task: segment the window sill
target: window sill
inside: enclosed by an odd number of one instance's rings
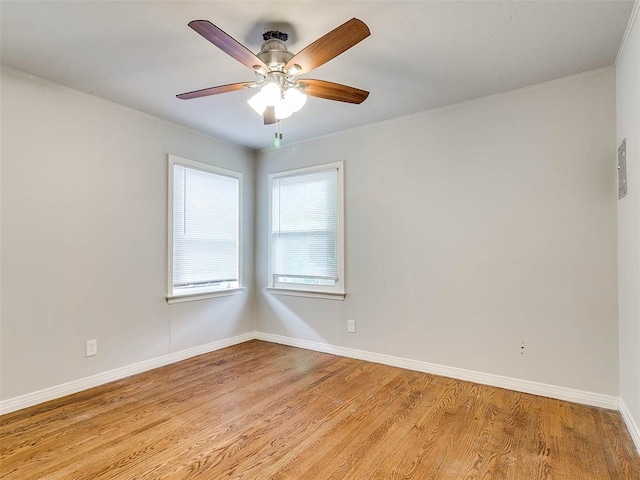
[[[238,288],[228,289],[217,291],[206,292],[181,295],[173,296],[167,296],[166,300],[168,304],[172,304],[179,303],[202,300],[220,297],[230,296],[241,295],[245,289],[245,287],[240,287]]]
[[[284,288],[265,287],[272,294],[279,295],[292,296],[305,297],[335,300],[343,301],[346,297],[346,293],[340,293],[304,290],[282,289]]]

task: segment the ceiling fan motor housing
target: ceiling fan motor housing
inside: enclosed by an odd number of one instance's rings
[[[284,43],[289,35],[276,31],[265,32],[263,36],[265,41],[262,45],[261,50],[256,56],[269,67],[270,71],[284,71],[284,67],[294,55],[294,54],[289,51]]]

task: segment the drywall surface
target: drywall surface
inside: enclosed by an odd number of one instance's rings
[[[258,158],[256,209],[256,327],[258,331],[604,394],[618,396],[618,343],[617,314],[615,134],[615,74],[609,68],[436,111],[416,115],[278,149],[261,151]],[[347,298],[343,301],[275,295],[267,291],[267,177],[268,173],[336,161],[345,161],[346,245],[346,272]],[[357,333],[346,333],[347,319],[357,320]],[[291,121],[305,121],[304,110]]]
[[[253,331],[253,184],[254,154],[175,125],[9,70],[2,70],[2,342],[1,399],[10,398],[218,340]],[[166,304],[167,153],[242,172],[244,176],[244,214],[243,277],[248,288],[240,295],[172,305]],[[85,340],[98,340],[98,356],[85,358]]]
[[[617,132],[618,146],[626,137],[628,194],[618,202],[618,264],[620,351],[620,397],[628,409],[636,425],[640,426],[640,26],[637,18],[630,32],[622,54],[618,61],[616,74],[617,84]],[[640,435],[640,430],[635,434]]]

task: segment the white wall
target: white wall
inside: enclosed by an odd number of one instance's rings
[[[10,398],[232,336],[253,331],[253,255],[254,153],[113,104],[4,69],[2,73],[2,199],[2,263],[1,398]],[[172,305],[165,302],[167,169],[167,152],[244,173],[244,278],[248,288],[243,295]],[[85,358],[85,340],[98,339],[98,356]]]
[[[640,26],[637,19],[638,5],[637,3],[632,17],[626,43],[617,64],[617,135],[618,145],[626,138],[627,154],[628,194],[618,202],[618,271],[619,293],[620,372],[620,395],[623,404],[635,425],[635,438],[637,447],[640,451],[640,360]]]
[[[258,331],[618,396],[617,277],[616,273],[615,82],[613,70],[595,72],[259,154],[255,179],[252,153],[136,112],[4,69],[2,73],[1,199],[2,216],[1,397],[5,399],[253,330],[253,190],[257,186],[256,200],[256,318]],[[244,295],[168,306],[164,300],[166,231],[166,152],[245,173]],[[269,172],[345,160],[347,223],[347,298],[345,302],[266,295],[266,177]],[[84,341],[98,338],[99,356],[84,357]],[[357,334],[346,334],[347,318],[358,320]],[[637,378],[637,369],[626,378],[623,367],[622,386]],[[629,405],[639,398],[625,393]]]
[[[283,148],[261,152],[258,159],[256,210],[257,331],[368,351],[609,395],[618,396],[618,342],[617,319],[615,135],[615,77],[612,68],[372,126]],[[267,175],[272,172],[341,160],[345,161],[347,298],[345,302],[271,295],[264,290],[267,280]],[[357,334],[346,334],[346,319],[357,320]],[[520,355],[521,341],[525,341],[525,356]]]

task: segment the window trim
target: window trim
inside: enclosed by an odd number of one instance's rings
[[[210,298],[242,294],[245,289],[243,285],[243,257],[242,253],[243,245],[243,176],[242,172],[226,169],[205,163],[191,160],[175,155],[167,154],[168,175],[167,190],[168,194],[167,209],[167,245],[166,300],[169,304],[200,300]],[[219,175],[238,179],[238,253],[237,257],[238,273],[238,286],[221,289],[200,290],[196,292],[186,292],[178,295],[173,292],[173,214],[174,168],[175,164]]]
[[[268,274],[266,290],[274,294],[323,298],[328,299],[342,300],[346,297],[345,266],[345,252],[344,219],[345,215],[344,194],[344,161],[330,163],[290,170],[275,172],[268,175],[268,223],[267,227],[268,239]],[[273,271],[272,212],[273,179],[294,175],[330,170],[334,168],[338,170],[337,186],[338,200],[338,280],[335,286],[289,284],[282,286],[274,285],[273,280],[274,273]]]

